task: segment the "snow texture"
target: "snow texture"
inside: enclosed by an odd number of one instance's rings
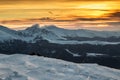
[[[120,70],[115,69],[111,68],[104,67],[96,64],[78,64],[61,60],[54,59],[43,57],[32,56],[26,55],[17,54],[11,55],[6,55],[0,54],[0,80],[120,80]]]

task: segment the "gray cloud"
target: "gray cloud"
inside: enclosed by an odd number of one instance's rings
[[[0,23],[4,24],[16,22],[24,22],[21,20],[2,20],[4,21],[0,21]]]
[[[120,18],[120,11],[115,11],[117,12],[109,13],[109,16],[107,17],[119,18]]]
[[[106,24],[113,25],[120,25],[120,22],[106,22]]]
[[[91,21],[104,20],[111,20],[108,18],[76,18],[75,20],[87,21]]]

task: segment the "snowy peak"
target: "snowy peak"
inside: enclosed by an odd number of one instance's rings
[[[36,24],[32,25],[32,26],[27,28],[26,31],[32,32],[36,32],[36,31],[40,30],[40,28],[39,24]]]
[[[3,29],[8,29],[8,28],[2,25],[0,25],[0,30]]]
[[[17,34],[18,36],[18,32],[14,30],[8,28],[4,26],[0,25],[0,41],[6,40],[10,40],[18,38]]]
[[[40,27],[39,24],[35,24],[30,27],[26,29],[38,29]]]
[[[31,27],[28,27],[26,30],[23,30],[23,32],[27,33],[26,32],[29,32],[29,34],[32,33],[33,35],[35,34],[35,35],[39,35],[40,36],[40,35],[48,35],[52,33],[53,34],[51,31],[48,29],[47,28],[55,28],[54,26],[48,26],[48,27],[45,27],[44,28],[39,26],[39,24],[34,24],[34,25],[32,25]],[[57,28],[57,27],[56,28]]]
[[[32,25],[32,26],[27,28],[26,30],[32,30],[35,29],[33,30],[38,29],[60,29],[58,27],[54,25],[44,26],[41,27],[39,24],[36,24]]]
[[[48,25],[50,26],[45,26],[41,28],[50,29],[59,29],[57,26],[53,25]]]
[[[10,32],[13,33],[17,31],[11,29],[4,26],[0,25],[0,30],[5,32],[10,33]]]
[[[2,25],[0,25],[0,30],[6,29],[8,28]]]

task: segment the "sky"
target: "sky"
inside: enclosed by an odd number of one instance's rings
[[[81,29],[100,30],[105,30],[112,31],[116,30],[120,31],[120,0],[0,0],[0,25],[4,25],[17,30],[22,29],[23,29],[37,23],[41,25],[39,26],[50,25],[55,25],[61,28],[74,29]]]

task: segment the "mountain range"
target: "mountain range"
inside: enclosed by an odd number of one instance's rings
[[[60,28],[57,27],[53,25],[40,27],[39,24],[35,24],[30,27],[29,27],[24,30],[18,30],[18,31],[10,29],[6,27],[2,26],[0,26],[0,41],[13,40],[13,39],[18,40],[22,40],[28,42],[35,42],[39,40],[46,40],[52,43],[67,44],[81,44],[85,43],[94,44],[116,44],[120,43],[120,31],[96,31],[80,29],[76,30],[71,30]]]

